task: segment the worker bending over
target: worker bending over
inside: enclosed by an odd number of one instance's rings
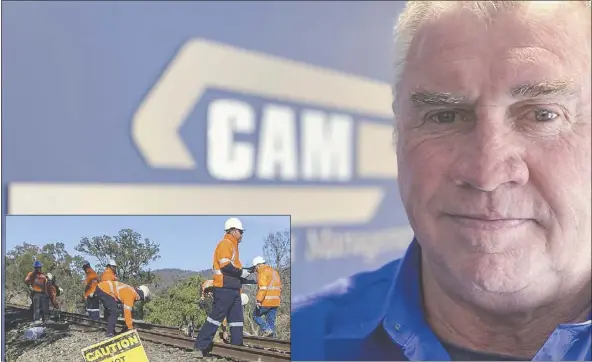
[[[44,324],[49,316],[49,308],[48,285],[46,275],[42,273],[42,263],[39,261],[35,261],[33,265],[34,271],[28,273],[25,279],[25,284],[29,287],[32,304],[33,316],[33,321],[37,322],[40,318]]]
[[[49,301],[50,301],[53,308],[59,312],[60,310],[60,306],[57,300],[57,297],[61,295],[63,293],[63,289],[57,285],[57,282],[55,276],[51,273],[47,273],[47,278],[48,282],[47,285]]]
[[[118,281],[118,278],[116,274],[116,270],[117,266],[116,262],[112,259],[110,259],[101,277],[101,282],[104,281]]]
[[[98,298],[95,294],[96,289],[99,282],[99,278],[97,273],[93,269],[90,265],[90,261],[84,261],[82,266],[86,276],[85,281],[85,289],[84,296],[87,312],[90,319],[96,320],[100,320],[100,313],[99,302]]]
[[[115,327],[118,317],[118,301],[123,304],[125,322],[126,326],[121,332],[133,329],[132,311],[135,302],[148,299],[150,295],[149,289],[144,285],[135,288],[122,282],[114,281],[101,281],[96,288],[96,294],[104,308],[104,317],[107,322],[107,338],[112,337],[115,333]]]
[[[256,307],[253,312],[253,318],[263,332],[263,337],[267,337],[271,336],[276,337],[275,322],[277,314],[277,310],[281,301],[280,297],[281,293],[281,280],[278,272],[266,263],[263,257],[259,256],[253,259],[253,266],[256,268],[258,289],[256,296]]]
[[[221,325],[225,317],[227,317],[231,336],[231,345],[243,345],[243,309],[241,305],[241,279],[247,278],[250,272],[242,267],[239,254],[239,244],[245,231],[239,219],[231,218],[226,221],[224,238],[218,243],[214,253],[213,266],[213,306],[204,324],[201,328],[195,342],[194,348],[196,352],[195,357],[203,357],[204,353],[211,345],[216,331]]]

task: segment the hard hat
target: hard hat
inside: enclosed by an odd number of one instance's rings
[[[51,281],[51,279],[52,281],[54,277],[53,277],[52,273],[47,273],[47,279]]]
[[[117,265],[114,259],[110,259],[107,264],[107,265],[114,266],[116,267]]]
[[[244,231],[242,223],[239,219],[235,218],[229,218],[225,223],[224,230],[227,231],[231,229],[237,229],[243,231]]]
[[[252,263],[254,267],[260,264],[265,264],[266,262],[263,257],[259,256],[258,256],[254,258]]]
[[[42,267],[42,263],[39,261],[35,261],[33,265],[34,268]]]
[[[148,287],[144,285],[142,285],[137,288],[139,289],[143,292],[144,298],[144,299],[148,299],[150,296],[150,291]]]
[[[243,293],[241,293],[241,302],[242,306],[244,306],[248,304],[249,300],[249,298],[247,294]]]
[[[85,266],[90,266],[90,262],[88,260],[84,260],[82,264],[83,269]]]

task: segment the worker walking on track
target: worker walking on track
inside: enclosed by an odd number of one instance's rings
[[[242,284],[241,280],[249,276],[250,272],[242,267],[239,255],[239,244],[245,231],[240,220],[236,218],[230,218],[225,223],[225,234],[223,239],[218,243],[214,253],[213,264],[213,306],[204,324],[201,328],[195,342],[194,348],[196,352],[195,357],[203,357],[204,353],[211,345],[216,331],[226,316],[231,334],[231,345],[243,345],[243,311],[240,292]]]
[[[25,279],[25,283],[29,288],[31,297],[33,314],[33,321],[37,322],[40,318],[44,324],[45,323],[49,315],[48,281],[46,275],[42,273],[42,263],[39,261],[35,261],[33,265],[34,271],[28,273]]]
[[[107,338],[112,337],[115,333],[115,327],[118,316],[118,302],[123,303],[124,313],[124,317],[126,326],[121,332],[133,329],[133,325],[132,312],[135,301],[145,300],[150,297],[150,290],[144,285],[140,286],[136,288],[124,283],[116,281],[101,281],[96,288],[96,294],[104,308],[104,317],[107,322]]]
[[[85,283],[85,288],[84,297],[86,305],[86,310],[90,319],[94,320],[100,320],[100,314],[99,301],[95,293],[99,280],[98,274],[92,268],[89,261],[84,261],[82,266],[86,276]]]
[[[116,273],[117,264],[116,263],[113,259],[110,259],[101,277],[101,282],[104,281],[118,281],[118,279]]]
[[[275,322],[277,314],[277,310],[281,301],[280,297],[281,293],[281,280],[278,272],[266,263],[263,257],[259,256],[253,259],[253,265],[257,274],[257,278],[258,290],[256,296],[256,307],[253,312],[253,318],[263,332],[263,337],[276,337]]]

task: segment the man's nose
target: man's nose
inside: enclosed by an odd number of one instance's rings
[[[463,187],[468,187],[483,191],[490,192],[501,186],[507,186],[514,187],[523,185],[529,181],[529,170],[523,158],[525,145],[522,137],[502,122],[477,121],[473,129],[467,136],[462,145],[458,145],[461,151],[451,171],[451,177],[456,184]]]

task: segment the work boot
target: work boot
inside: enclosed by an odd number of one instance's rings
[[[204,356],[204,355],[203,351],[202,351],[198,349],[194,348],[192,355],[193,357],[198,358],[203,358]]]

